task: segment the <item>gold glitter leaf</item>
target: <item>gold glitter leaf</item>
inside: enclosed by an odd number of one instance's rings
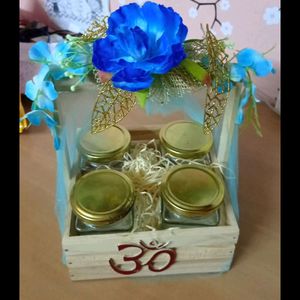
[[[108,81],[104,83],[98,83],[98,96],[93,110],[92,117],[91,132],[96,133],[100,132],[116,124],[124,118],[134,106],[136,102],[136,98],[134,94],[130,92],[113,87],[112,82]]]
[[[183,66],[178,66],[162,76],[157,76],[149,89],[149,100],[155,102],[159,105],[162,105],[172,100],[172,98],[181,97],[187,93],[192,93],[196,89],[202,86],[202,83],[194,78]]]
[[[96,39],[103,38],[106,36],[107,26],[107,17],[105,17],[99,21],[95,20],[81,37],[81,39],[85,42],[92,42],[96,40]]]
[[[229,78],[229,72],[227,68],[228,56],[225,52],[225,46],[223,41],[217,40],[215,36],[211,32],[207,26],[205,38],[203,41],[207,52],[209,64],[208,65],[208,72],[212,79],[212,85],[208,87],[205,107],[204,126],[204,130],[207,134],[214,129],[218,124],[223,115],[229,94],[230,79]]]

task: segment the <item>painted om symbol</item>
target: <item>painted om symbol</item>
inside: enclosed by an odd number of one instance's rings
[[[125,249],[132,248],[137,248],[141,251],[138,254],[130,256],[123,256],[123,262],[135,262],[135,267],[130,270],[126,270],[122,269],[120,265],[116,264],[112,258],[108,261],[112,269],[116,272],[124,275],[128,275],[136,273],[142,270],[143,267],[147,265],[149,270],[153,272],[161,272],[167,269],[176,262],[176,248],[164,248],[169,244],[167,243],[159,244],[155,239],[148,245],[142,241],[139,242],[139,244],[124,244],[118,245],[118,250],[121,251]],[[160,268],[156,268],[154,265],[156,258],[163,254],[169,255],[169,260],[167,264]],[[151,256],[151,257],[147,262],[143,264],[140,260],[145,254],[146,252],[155,250],[159,250]]]

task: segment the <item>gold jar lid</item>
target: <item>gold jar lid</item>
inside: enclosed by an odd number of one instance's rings
[[[131,138],[128,130],[121,126],[114,125],[110,127],[99,133],[93,134],[88,130],[83,130],[79,136],[78,148],[80,153],[89,161],[94,162],[104,162],[109,160],[120,159],[127,150],[128,150]]]
[[[216,210],[223,203],[225,190],[223,178],[207,167],[203,167],[196,165],[182,165],[171,168],[165,175],[162,181],[161,188],[161,196],[167,207],[181,215],[189,217],[205,216]]]
[[[162,127],[159,133],[159,137],[162,145],[168,153],[174,156],[182,158],[198,158],[203,156],[207,154],[210,150],[212,146],[213,142],[213,137],[211,133],[207,134],[204,133],[203,126],[200,124],[195,122],[184,120],[179,121],[171,122]]]
[[[80,177],[73,187],[70,199],[72,209],[75,215],[79,217],[83,222],[99,226],[113,223],[127,215],[134,203],[134,193],[132,181],[127,176],[120,172],[108,169],[103,169],[101,170],[95,170]]]

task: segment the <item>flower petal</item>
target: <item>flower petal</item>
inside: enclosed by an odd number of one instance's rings
[[[135,3],[130,3],[130,4],[122,6],[111,14],[108,20],[108,26],[107,35],[123,32],[124,26],[125,23],[127,28],[128,27],[133,28],[137,26],[143,30],[145,31],[147,27],[147,23],[143,17],[141,8]]]
[[[113,85],[118,88],[129,91],[136,91],[141,90],[147,88],[152,84],[153,80],[152,76],[148,73],[143,70],[139,69],[125,68],[117,73],[112,77]]]
[[[49,81],[44,81],[46,82],[43,82],[42,86],[42,90],[45,96],[51,100],[53,101],[54,100],[58,97],[58,94],[56,90],[55,89],[53,82]]]
[[[262,77],[266,76],[270,73],[271,73],[273,69],[272,62],[270,60],[264,59],[262,59],[254,63],[253,67],[252,67],[254,71],[257,76]]]
[[[166,30],[166,26],[169,20],[167,15],[163,14],[168,12],[166,11],[163,12],[163,6],[152,2],[147,2],[143,5],[141,10],[145,21],[146,21],[147,26],[140,29],[144,30],[151,38],[151,44],[155,43],[158,39],[160,39]],[[176,24],[174,23],[171,25],[175,27],[172,28],[176,28]],[[173,20],[175,23],[176,19],[174,16]],[[168,10],[167,7],[166,10]]]
[[[46,124],[49,128],[52,128],[56,126],[57,124],[57,123],[51,116],[44,112],[43,111],[44,115],[44,120]]]
[[[51,75],[54,80],[59,80],[65,77],[66,77],[65,74],[65,70],[60,68],[53,68],[51,71]]]
[[[36,85],[32,82],[34,81],[27,81],[25,87],[25,95],[30,99],[33,101],[36,99],[38,93],[38,89]]]
[[[83,53],[77,53],[77,54],[72,56],[71,59],[71,64],[72,64],[76,63],[74,64],[84,65],[90,63],[91,59],[90,55]],[[87,49],[87,53],[88,52],[92,53],[92,47],[91,49]]]
[[[163,16],[162,27],[163,31],[163,35],[166,36],[171,44],[183,43],[186,38],[188,30],[186,26],[183,24],[181,16],[172,9],[174,8],[168,7],[168,8],[162,5],[159,5],[159,9],[160,9]],[[157,20],[152,18],[152,22],[157,22],[155,21]],[[144,7],[147,4],[145,3]]]
[[[112,73],[119,71],[122,67],[117,63],[122,57],[125,54],[121,52],[120,46],[118,44],[119,42],[117,37],[110,35],[105,38],[96,40],[93,44],[93,54],[92,61],[94,66],[98,69],[102,71]]]
[[[237,54],[237,58],[238,64],[239,64],[244,67],[250,67],[254,62],[256,60],[260,59],[261,55],[260,53],[253,49],[249,48],[246,48],[242,50]]]
[[[163,5],[159,5],[153,2],[147,2],[141,7],[134,3],[123,6],[111,14],[108,21],[109,26],[106,38],[96,40],[93,44],[93,56],[92,60],[95,67],[101,71],[115,74],[126,68],[143,70],[147,73],[156,74],[163,74],[179,64],[186,56],[183,47],[183,43],[187,34],[187,28],[182,22],[182,18],[171,8],[167,8]]]
[[[46,65],[42,65],[41,69],[40,69],[38,74],[37,75],[33,77],[33,80],[38,89],[40,89],[42,85],[43,80],[44,81],[50,70],[50,68]]]
[[[40,125],[43,118],[43,115],[41,110],[34,110],[26,114],[26,116],[29,121],[32,125],[38,126]]]
[[[61,65],[62,61],[67,57],[68,52],[70,48],[71,47],[69,43],[63,42],[59,42],[55,47],[53,51],[52,56],[53,63],[58,64],[56,65]]]
[[[232,65],[231,63],[230,79],[235,82],[239,82],[245,78],[246,76],[246,72],[245,68],[241,66],[238,64],[233,63]]]
[[[48,44],[44,41],[39,41],[33,45],[29,51],[29,57],[31,60],[43,63],[46,63],[51,61],[51,55]]]
[[[52,112],[54,112],[54,105],[52,101],[43,95],[39,95],[37,100],[36,101],[36,102],[40,109],[44,109],[48,110]]]
[[[32,125],[36,125],[36,126],[40,125],[42,120],[44,120],[46,124],[49,128],[55,127],[57,124],[57,123],[52,117],[42,110],[34,110],[26,114],[26,116]]]

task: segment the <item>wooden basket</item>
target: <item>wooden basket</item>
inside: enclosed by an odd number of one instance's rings
[[[81,280],[128,277],[156,276],[176,274],[188,274],[197,273],[202,274],[227,272],[230,268],[239,234],[239,229],[228,194],[221,212],[221,225],[209,227],[183,228],[175,228],[162,230],[128,233],[110,233],[78,236],[74,228],[74,216],[68,203],[67,216],[65,223],[65,230],[62,240],[62,245],[70,275],[72,280]],[[58,110],[61,127],[61,135],[65,136],[66,143],[63,148],[64,182],[67,193],[66,200],[69,204],[69,193],[75,181],[76,174],[78,170],[78,158],[76,152],[76,129],[80,127],[91,111],[96,95],[96,89],[94,84],[88,83],[75,94],[65,93],[58,100]],[[215,151],[218,162],[227,163],[229,147],[232,139],[234,122],[237,108],[237,96],[239,92],[235,88],[231,93],[223,118],[219,143],[219,147]],[[149,140],[152,131],[161,127],[165,123],[180,117],[180,115],[160,119],[146,118],[146,123],[142,123],[145,118],[141,116],[141,112],[137,109],[120,124],[127,127],[131,132],[133,139],[142,139],[150,132]],[[81,116],[73,117],[80,112]]]

